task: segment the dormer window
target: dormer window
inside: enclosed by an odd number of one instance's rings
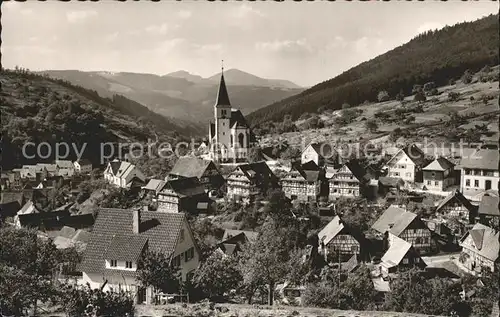
[[[110,267],[117,267],[117,260],[110,260]]]
[[[125,267],[129,269],[132,269],[132,261],[126,261],[125,263]]]

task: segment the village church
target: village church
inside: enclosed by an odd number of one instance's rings
[[[240,110],[232,108],[229,98],[222,69],[219,88],[214,108],[214,118],[215,122],[211,122],[209,128],[210,152],[210,158],[217,162],[246,162],[250,148],[254,145],[255,138],[251,131],[249,126]]]

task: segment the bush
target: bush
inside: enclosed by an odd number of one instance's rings
[[[462,76],[461,79],[462,83],[466,84],[470,84],[472,81],[472,77],[473,79],[472,72],[471,74],[470,70],[466,70]]]
[[[379,102],[381,102],[388,101],[390,97],[389,96],[388,92],[386,91],[380,91],[378,94],[377,98]]]
[[[414,97],[414,101],[421,102],[426,101],[427,98],[426,97],[424,93],[422,92],[424,91],[418,91],[415,95]]]
[[[461,95],[460,94],[459,92],[449,92],[448,95],[448,100],[451,101],[457,101],[459,100]]]

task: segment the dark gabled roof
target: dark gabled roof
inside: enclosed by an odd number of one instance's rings
[[[489,227],[479,223],[476,223],[472,229],[461,239],[460,245],[477,253],[483,257],[491,261],[497,261],[499,254],[499,232]]]
[[[423,170],[428,171],[443,171],[451,169],[454,169],[454,164],[445,158],[443,157],[438,157],[433,161],[423,168]]]
[[[276,180],[275,176],[269,167],[265,162],[257,162],[255,163],[250,163],[242,164],[238,165],[237,169],[241,171],[251,182],[257,183],[264,179]]]
[[[179,158],[172,169],[170,174],[184,177],[196,177],[201,178],[206,170],[213,162],[208,160],[204,160],[193,156],[185,156]]]
[[[160,193],[165,189],[170,189],[174,191],[180,198],[194,196],[198,195],[205,194],[205,189],[197,177],[192,177],[188,178],[182,178],[171,180],[167,180],[163,187],[160,191]]]
[[[24,199],[24,195],[23,192],[6,192],[2,191],[0,194],[1,196],[0,200],[1,199],[0,203],[3,204],[14,202],[19,202],[17,203],[22,204]]]
[[[387,163],[388,164],[392,161],[397,157],[398,157],[399,153],[404,152],[411,160],[414,164],[418,166],[422,166],[425,162],[425,153],[417,146],[415,144],[411,144],[399,150]]]
[[[112,237],[110,242],[106,250],[106,255],[107,259],[111,260],[128,261],[137,261],[142,253],[146,244],[148,240],[148,237],[140,235],[128,234],[117,234]]]
[[[41,212],[26,214],[18,214],[19,220],[22,227],[43,228],[47,230],[53,228],[58,228],[64,225],[61,221],[63,219],[69,217],[69,211],[60,211],[58,212]]]
[[[218,92],[215,104],[216,107],[223,106],[229,106],[231,105],[228,94],[225,82],[223,73],[221,73],[221,75]]]
[[[379,177],[379,179],[378,180],[381,185],[388,187],[397,187],[397,185],[403,185],[404,183],[404,182],[401,178],[387,177]]]
[[[318,166],[314,161],[310,161],[303,164],[299,161],[295,162],[293,162],[292,165],[291,173],[298,172],[302,178],[308,182],[315,182],[319,180],[321,176],[321,172],[319,167]]]
[[[459,165],[463,168],[476,169],[499,170],[499,151],[490,149],[480,149],[475,152],[467,157],[465,157],[461,160]]]
[[[338,154],[336,150],[333,145],[328,142],[315,142],[310,144],[310,145],[320,157],[327,159],[334,160],[337,155]]]
[[[484,195],[480,203],[478,213],[480,214],[494,216],[500,216],[499,205],[499,198],[498,196],[494,196]]]
[[[110,270],[105,270],[105,260],[108,256],[106,253],[115,235],[133,235],[132,224],[133,226],[133,210],[128,209],[106,208],[99,209],[99,211],[89,242],[85,251],[81,267],[81,271],[101,274],[113,272],[105,272]],[[168,255],[172,254],[175,250],[180,232],[186,220],[184,213],[171,213],[151,211],[140,211],[140,233],[136,235],[144,237],[148,239],[147,245],[149,250],[156,252],[160,252]]]
[[[121,165],[121,162],[119,161],[112,161],[108,164],[110,164],[113,175],[117,175],[119,169]]]
[[[450,201],[455,200],[461,203],[467,210],[472,211],[474,210],[474,207],[467,198],[465,198],[461,192],[456,189],[450,193],[447,197],[440,202],[436,209],[436,211],[438,211],[449,203]]]
[[[232,109],[231,112],[230,124],[229,124],[231,128],[235,128],[239,127],[244,128],[248,128],[249,126],[245,118],[239,109]]]
[[[18,201],[10,201],[12,202],[2,203],[0,207],[0,219],[3,219],[7,217],[14,217],[21,208],[21,206]]]
[[[357,160],[352,160],[350,161],[345,163],[343,167],[345,166],[346,168],[350,170],[354,177],[359,181],[363,183],[369,181],[370,179],[369,175],[367,174],[365,169],[361,166]],[[336,174],[341,174],[342,167],[341,167],[333,174],[332,178],[335,179]]]
[[[246,241],[251,242],[255,242],[258,236],[258,232],[252,231],[236,230],[230,229],[226,229],[225,231],[222,239],[223,243],[228,243],[243,242],[238,239],[244,239],[245,243]]]
[[[229,256],[230,256],[237,253],[239,250],[240,252],[240,248],[238,244],[222,243],[218,245],[219,249],[225,254]]]
[[[91,161],[87,159],[80,159],[75,162],[77,162],[81,165],[92,165]]]

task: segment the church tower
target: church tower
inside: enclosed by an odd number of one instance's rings
[[[214,106],[215,126],[215,131],[216,159],[222,159],[227,158],[229,154],[231,130],[230,124],[231,116],[231,106],[225,82],[223,72],[224,68],[222,67],[220,82],[216,101]]]

